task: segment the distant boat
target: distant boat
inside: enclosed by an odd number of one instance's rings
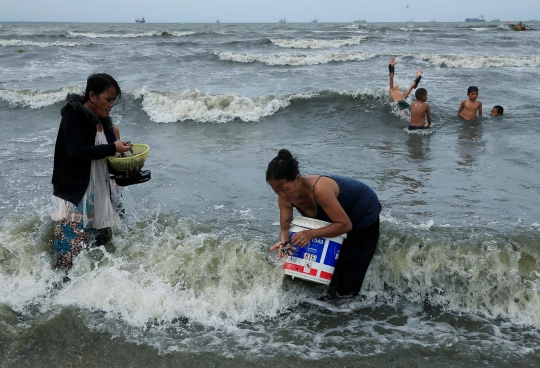
[[[318,23],[317,19],[315,19],[310,22],[313,24],[317,24]]]
[[[287,22],[286,18],[282,18],[284,19],[281,19],[278,23],[282,24],[287,23]]]
[[[467,18],[466,17],[465,22],[485,22],[484,16],[482,15],[478,18]]]
[[[354,20],[353,24],[354,23],[366,23],[368,22],[364,19],[360,19],[358,20]]]
[[[215,23],[218,24],[221,22],[218,20],[217,19]]]
[[[145,23],[145,18],[143,17],[141,18],[136,18],[135,21],[137,23]]]
[[[432,23],[436,23],[436,21],[437,20],[433,19],[429,22]]]

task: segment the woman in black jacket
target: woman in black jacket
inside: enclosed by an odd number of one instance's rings
[[[91,237],[105,234],[115,223],[115,213],[111,201],[110,179],[107,157],[112,156],[117,152],[127,152],[130,148],[130,144],[116,139],[111,119],[108,114],[121,97],[121,90],[117,82],[109,74],[101,73],[89,75],[84,96],[68,94],[67,103],[61,110],[62,117],[55,146],[54,165],[52,180],[53,192],[51,215],[55,223],[54,229],[55,249],[58,258],[56,267],[69,270],[72,266],[73,257],[79,253]]]

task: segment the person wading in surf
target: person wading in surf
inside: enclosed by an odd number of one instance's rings
[[[278,196],[281,229],[279,237],[280,241],[271,247],[270,251],[279,250],[278,258],[289,255],[281,250],[284,243],[290,240],[294,246],[306,247],[312,239],[322,237],[329,238],[347,233],[347,237],[343,242],[332,279],[328,291],[328,297],[353,297],[359,294],[365,275],[378,244],[379,234],[379,216],[381,205],[374,190],[362,182],[343,176],[331,174],[302,176],[299,171],[298,162],[287,149],[281,149],[276,157],[269,163],[266,173],[266,181]],[[332,223],[325,227],[296,232],[291,239],[289,231],[295,207],[302,216]]]
[[[392,100],[402,112],[404,115],[406,111],[410,111],[410,105],[406,101],[406,99],[412,91],[414,89],[416,89],[421,79],[421,76],[423,72],[421,69],[416,74],[417,77],[410,86],[405,93],[399,90],[399,86],[394,84],[394,76],[396,61],[393,56],[390,61],[389,67],[390,89],[390,96]]]

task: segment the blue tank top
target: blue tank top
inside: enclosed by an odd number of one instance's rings
[[[367,185],[357,180],[339,175],[329,174],[324,174],[320,176],[328,177],[332,179],[338,184],[339,190],[338,201],[350,219],[355,230],[366,228],[377,220],[381,209],[380,203],[374,190]],[[332,222],[321,206],[317,203],[317,214],[314,218],[328,222]],[[297,208],[302,216],[307,216],[301,210]]]

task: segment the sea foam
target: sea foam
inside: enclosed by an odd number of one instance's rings
[[[197,32],[177,31],[152,31],[140,33],[102,33],[86,32],[88,33],[70,31],[68,37],[83,37],[95,39],[98,38],[137,38],[142,37],[165,36],[175,36],[179,37],[192,35]]]
[[[467,54],[451,55],[427,54],[410,54],[415,59],[424,61],[443,67],[455,68],[476,69],[495,67],[540,67],[540,56],[536,55],[528,56],[504,55],[471,55]]]
[[[243,63],[261,62],[270,65],[279,65],[302,66],[322,64],[326,64],[330,62],[361,61],[371,59],[377,56],[375,54],[360,52],[343,52],[316,54],[242,54],[217,51],[213,54],[217,56],[222,60]]]
[[[73,47],[81,45],[80,43],[72,42],[63,42],[59,41],[51,42],[38,42],[23,40],[0,40],[0,46],[24,46],[47,47],[57,46],[64,47]]]
[[[358,45],[368,37],[366,36],[356,36],[346,39],[336,39],[332,40],[314,39],[271,39],[271,42],[276,45],[285,48],[313,49],[332,48],[338,48],[343,46],[347,46]]]
[[[68,93],[82,93],[83,91],[81,87],[77,85],[72,85],[55,91],[48,91],[30,90],[28,89],[12,91],[4,90],[0,90],[0,99],[7,101],[10,107],[28,107],[32,109],[37,109],[54,104],[58,102],[63,101]]]
[[[199,122],[213,122],[222,123],[237,119],[247,122],[256,122],[264,117],[272,115],[279,110],[288,106],[293,99],[308,98],[312,95],[272,96],[254,97],[238,96],[233,94],[215,95],[204,93],[198,90],[186,90],[182,92],[155,92],[143,88],[130,93],[136,99],[142,99],[142,107],[153,122],[168,123],[179,121],[191,120]]]

